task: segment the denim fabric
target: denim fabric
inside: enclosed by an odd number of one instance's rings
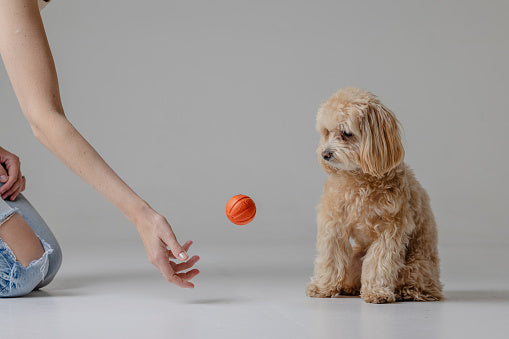
[[[62,259],[62,253],[59,244],[50,229],[39,214],[24,196],[20,194],[15,201],[3,200],[0,197],[0,228],[2,223],[14,213],[18,213],[22,216],[32,229],[39,239],[44,249],[44,253],[42,257],[31,262],[27,267],[23,267],[16,259],[12,251],[7,244],[0,239],[0,297],[12,297],[25,295],[50,283],[53,279],[61,265]],[[4,184],[0,183],[0,187]]]
[[[6,203],[1,199],[0,200],[0,225],[1,225],[5,222],[11,218],[18,209],[17,208],[13,208]]]

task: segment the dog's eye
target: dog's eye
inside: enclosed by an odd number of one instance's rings
[[[338,139],[345,141],[352,137],[353,135],[353,134],[348,132],[342,131],[338,137]]]

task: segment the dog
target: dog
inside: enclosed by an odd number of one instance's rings
[[[317,114],[316,127],[321,136],[317,152],[319,163],[328,175],[317,210],[317,256],[314,263],[314,274],[305,290],[308,297],[333,297],[337,295],[359,295],[367,303],[389,303],[397,301],[435,301],[443,299],[439,262],[437,229],[428,194],[414,176],[413,172],[403,160],[405,153],[401,140],[400,125],[393,112],[383,105],[375,95],[367,91],[351,87],[338,91],[320,106]]]

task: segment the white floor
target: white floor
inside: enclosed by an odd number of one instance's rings
[[[51,285],[26,297],[0,300],[0,320],[1,338],[192,338],[481,338],[507,338],[509,326],[509,276],[508,251],[505,246],[449,246],[441,249],[443,272],[447,301],[432,303],[401,303],[386,305],[370,305],[357,298],[311,299],[305,296],[304,289],[313,266],[308,252],[289,247],[265,245],[263,253],[257,248],[200,248],[199,253],[202,258],[198,266],[202,272],[196,279],[197,288],[193,290],[182,290],[168,284],[147,261],[140,241],[116,246],[114,251],[105,244],[96,244],[93,249],[80,244],[72,248],[64,245],[64,263],[58,276]],[[265,253],[272,253],[274,258],[268,259]]]

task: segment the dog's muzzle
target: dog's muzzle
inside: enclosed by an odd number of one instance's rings
[[[333,158],[333,153],[329,150],[324,150],[321,154],[324,160],[328,161]]]

